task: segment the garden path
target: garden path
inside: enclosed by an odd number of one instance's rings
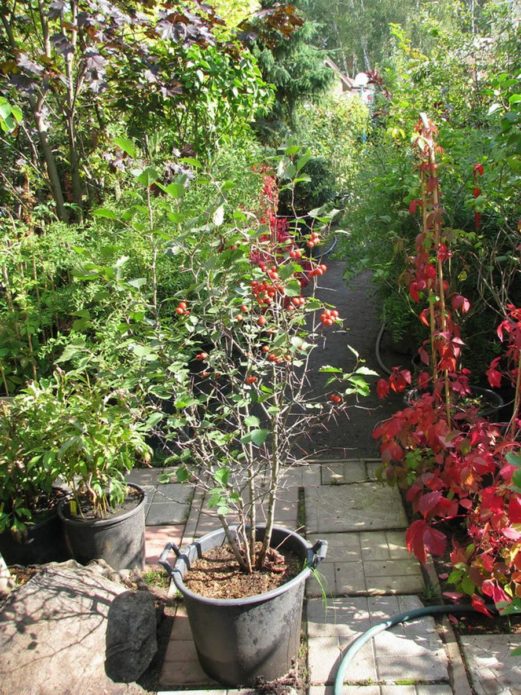
[[[399,407],[398,401],[381,405],[372,394],[361,408],[352,408],[348,426],[340,425],[324,436],[314,437],[315,463],[287,471],[278,509],[278,523],[297,528],[302,498],[305,503],[306,534],[311,543],[319,537],[329,540],[328,558],[319,568],[328,598],[324,603],[320,585],[312,577],[306,591],[307,672],[310,684],[300,691],[309,695],[332,695],[335,674],[342,652],[353,638],[381,619],[419,605],[439,590],[433,568],[422,569],[405,549],[406,518],[399,492],[376,482],[377,453],[371,434],[374,425]],[[436,622],[430,616],[383,633],[362,648],[345,675],[345,695],[521,695],[521,663],[509,654],[519,635],[477,635],[457,641],[448,619]],[[355,348],[371,368],[376,369],[373,347],[379,327],[370,274],[359,274],[345,290],[342,262],[331,262],[327,289],[320,290],[348,321],[348,332],[330,333],[323,350],[317,351],[316,364],[330,363],[349,369],[351,357],[345,343]],[[147,561],[153,565],[167,540],[187,543],[218,526],[208,511],[202,498],[185,487],[174,484],[159,486],[156,471],[133,471],[130,478],[145,485],[149,493],[147,520]],[[199,666],[182,604],[178,604],[160,678],[162,695],[177,693],[233,693],[210,681]],[[319,393],[320,379],[311,384]]]

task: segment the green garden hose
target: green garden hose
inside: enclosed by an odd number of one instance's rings
[[[342,695],[344,676],[346,670],[351,660],[368,641],[378,634],[400,623],[410,621],[421,617],[433,615],[456,614],[479,612],[471,606],[465,605],[437,605],[435,606],[428,606],[414,609],[397,614],[373,626],[353,641],[344,653],[336,674],[334,689],[334,695]],[[485,606],[488,610],[497,612],[494,606]]]

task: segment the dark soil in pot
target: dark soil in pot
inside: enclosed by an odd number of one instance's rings
[[[210,598],[228,599],[243,598],[268,592],[282,585],[297,575],[302,570],[302,562],[296,554],[282,548],[278,550],[270,548],[267,555],[265,565],[262,570],[257,570],[250,574],[244,573],[239,567],[229,546],[223,546],[210,550],[192,566],[184,579],[186,586],[194,593]],[[262,545],[258,543],[259,550]]]

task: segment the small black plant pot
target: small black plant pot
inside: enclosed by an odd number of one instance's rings
[[[69,505],[70,498],[61,502],[58,508],[58,513],[63,524],[66,543],[72,557],[80,563],[85,564],[95,559],[104,559],[114,570],[138,568],[142,570],[145,560],[145,515],[146,493],[142,488],[132,483],[127,486],[137,491],[136,504],[130,510],[115,514],[106,518],[89,518],[73,517],[70,512]]]
[[[22,537],[16,537],[8,529],[0,534],[0,551],[7,565],[12,565],[16,564],[25,566],[53,562],[63,562],[71,557],[65,542],[62,525],[56,509],[53,509],[40,519],[29,524],[26,534]]]
[[[504,401],[500,395],[492,390],[476,386],[471,386],[472,393],[471,398],[475,397],[480,399],[479,410],[479,416],[496,419],[504,405]],[[404,403],[408,407],[424,393],[415,389],[410,389],[404,393]]]
[[[305,582],[312,570],[326,554],[327,542],[319,540],[313,547],[300,535],[282,527],[275,527],[272,536],[272,546],[277,547],[281,545],[297,554],[302,562],[303,569],[298,575],[285,584],[269,592],[241,599],[212,599],[195,594],[185,586],[183,578],[193,563],[207,551],[227,543],[224,530],[217,530],[202,537],[182,552],[172,542],[166,545],[159,562],[167,570],[184,599],[195,645],[201,665],[210,677],[227,686],[253,686],[259,677],[269,681],[282,677],[289,671],[296,659],[299,647],[303,600]],[[168,554],[173,550],[178,558],[173,568],[167,560]],[[264,527],[257,527],[257,541],[264,538]]]

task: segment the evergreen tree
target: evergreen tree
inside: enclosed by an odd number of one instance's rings
[[[257,125],[262,136],[272,138],[276,133],[281,134],[285,128],[293,126],[296,106],[300,102],[313,99],[329,88],[333,78],[333,72],[323,63],[327,54],[317,45],[319,40],[318,25],[308,19],[302,10],[303,2],[299,0],[297,5],[282,5],[274,0],[262,0],[261,7],[252,21],[242,27],[252,42],[253,53],[256,57],[264,79],[275,86],[275,99],[271,114]]]

